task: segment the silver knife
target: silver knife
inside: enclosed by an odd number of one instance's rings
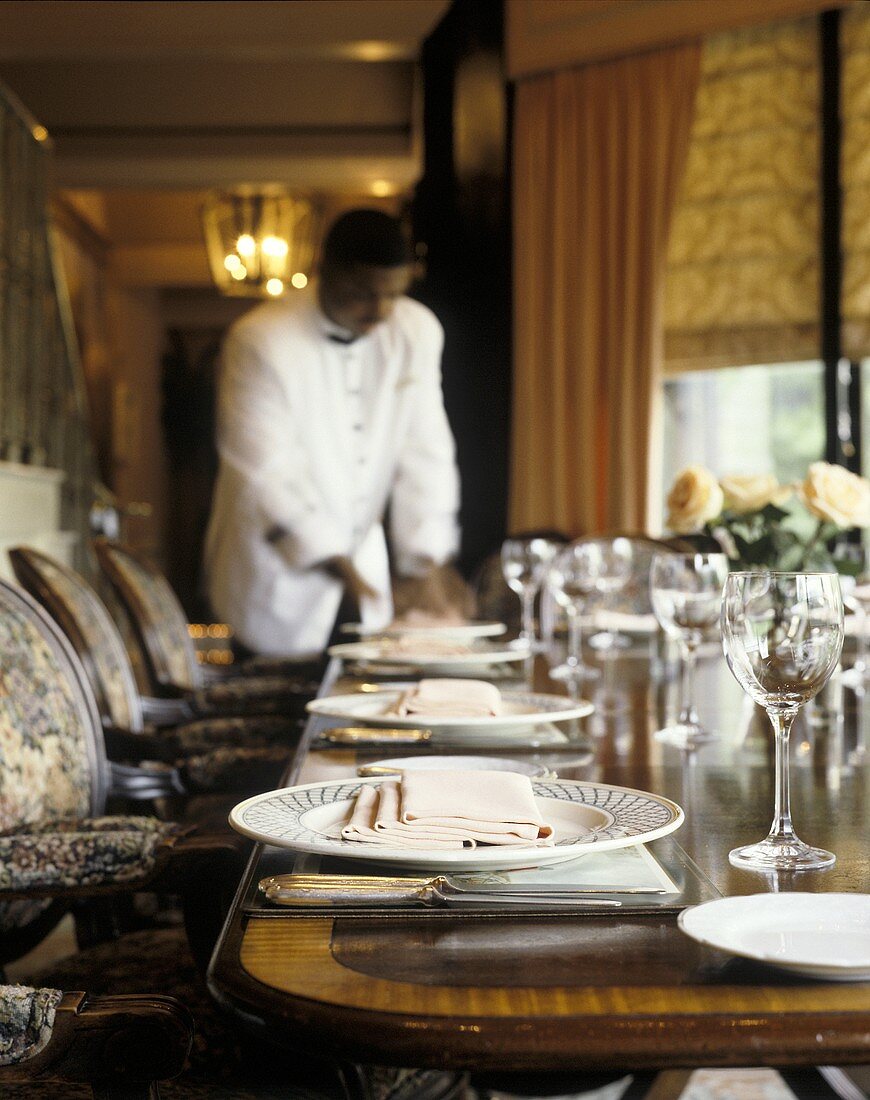
[[[577,908],[595,907],[616,908],[623,906],[621,901],[609,898],[591,897],[575,889],[571,891],[549,888],[536,892],[503,893],[496,890],[469,888],[444,875],[426,879],[310,874],[273,875],[260,881],[259,890],[271,903],[291,907],[316,907],[395,906],[418,904],[430,907],[485,903],[540,905]]]

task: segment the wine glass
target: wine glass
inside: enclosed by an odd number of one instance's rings
[[[577,540],[561,551],[553,561],[547,575],[547,586],[555,602],[565,611],[568,622],[568,648],[565,663],[549,672],[552,678],[568,680],[572,694],[576,693],[578,681],[585,678],[594,679],[600,675],[599,671],[582,662],[582,618],[588,599],[598,593],[612,591],[624,584],[630,575],[632,555],[631,543],[624,539],[611,540]]]
[[[595,591],[601,598],[598,606],[605,609],[610,605],[611,599],[626,587],[632,576],[634,565],[634,552],[632,542],[623,536],[610,539],[593,540],[601,549],[600,566],[597,571],[595,581]],[[596,632],[588,640],[589,647],[605,653],[630,645],[630,640],[624,635],[607,628]]]
[[[542,537],[507,539],[501,547],[502,572],[507,585],[520,596],[522,608],[521,630],[514,644],[535,653],[539,648],[536,639],[534,610],[535,598],[541,587],[548,567],[559,548],[557,543]]]
[[[718,738],[701,724],[694,700],[694,675],[697,651],[707,632],[719,623],[723,587],[728,574],[729,564],[727,556],[721,553],[662,553],[653,555],[650,574],[650,593],[653,610],[657,620],[664,631],[679,643],[682,668],[680,713],[676,724],[657,730],[656,739],[672,744],[681,749],[690,749]]]
[[[867,627],[870,610],[870,571],[867,550],[863,544],[848,543],[837,548],[834,553],[834,563],[839,574],[843,601],[846,607],[854,613],[857,638],[855,658],[851,667],[843,672],[840,682],[858,692],[865,690],[870,683],[870,664],[868,660]]]
[[[843,607],[838,576],[832,573],[744,573],[732,573],[726,580],[722,612],[722,637],[727,664],[745,692],[766,710],[775,733],[775,784],[774,817],[767,839],[730,851],[729,861],[740,868],[768,871],[813,869],[831,865],[836,857],[830,852],[808,846],[797,837],[791,821],[789,781],[789,736],[799,709],[822,689],[839,661],[843,640]]]

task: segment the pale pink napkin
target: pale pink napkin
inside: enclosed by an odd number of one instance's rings
[[[392,781],[362,786],[349,821],[342,829],[344,839],[392,847],[446,849],[473,848],[480,844],[525,847],[553,846],[553,828],[544,821],[534,798],[531,782],[528,776],[503,771],[417,771],[403,772],[400,782]]]
[[[398,638],[384,638],[379,643],[380,656],[425,656],[440,657],[465,656],[473,652],[468,643],[422,634],[418,635],[405,635]]]
[[[453,626],[466,624],[468,620],[456,609],[450,608],[439,614],[415,608],[411,608],[403,614],[397,617],[391,625],[399,627],[406,626],[417,628]]]
[[[402,716],[425,715],[448,717],[479,717],[496,716],[501,713],[501,699],[499,689],[487,682],[470,679],[423,679],[402,694],[399,700],[385,712]]]

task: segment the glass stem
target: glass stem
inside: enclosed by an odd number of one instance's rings
[[[867,640],[866,635],[867,613],[861,604],[860,616],[858,626],[859,632],[856,657],[853,668],[860,676],[864,676],[867,672]]]
[[[575,606],[569,613],[569,638],[568,651],[566,663],[573,668],[579,668],[582,662],[581,650],[582,644],[582,626],[579,608]]]
[[[535,593],[534,589],[525,588],[522,597],[522,622],[521,639],[525,641],[530,648],[534,646],[535,639],[534,616],[534,609]]]
[[[793,840],[797,838],[793,828],[790,811],[789,754],[789,745],[790,735],[797,711],[784,712],[768,712],[775,734],[775,773],[774,816],[769,835],[770,839],[785,840]]]
[[[697,644],[693,641],[684,641],[682,648],[681,707],[678,724],[696,727],[700,726],[700,721],[694,701],[694,679]]]

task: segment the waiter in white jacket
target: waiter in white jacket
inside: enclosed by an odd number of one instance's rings
[[[229,624],[243,645],[256,653],[306,656],[323,650],[330,638],[343,599],[355,601],[365,627],[386,626],[393,614],[390,567],[382,522],[388,503],[394,571],[417,591],[417,605],[441,611],[440,567],[457,552],[459,485],[454,443],[443,405],[440,366],[444,330],[428,308],[405,296],[412,278],[411,254],[398,220],[376,210],[353,210],[337,219],[324,241],[316,298],[260,305],[233,325],[224,344],[218,399],[217,440],[220,463],[206,540],[205,561],[208,592],[214,613]]]

